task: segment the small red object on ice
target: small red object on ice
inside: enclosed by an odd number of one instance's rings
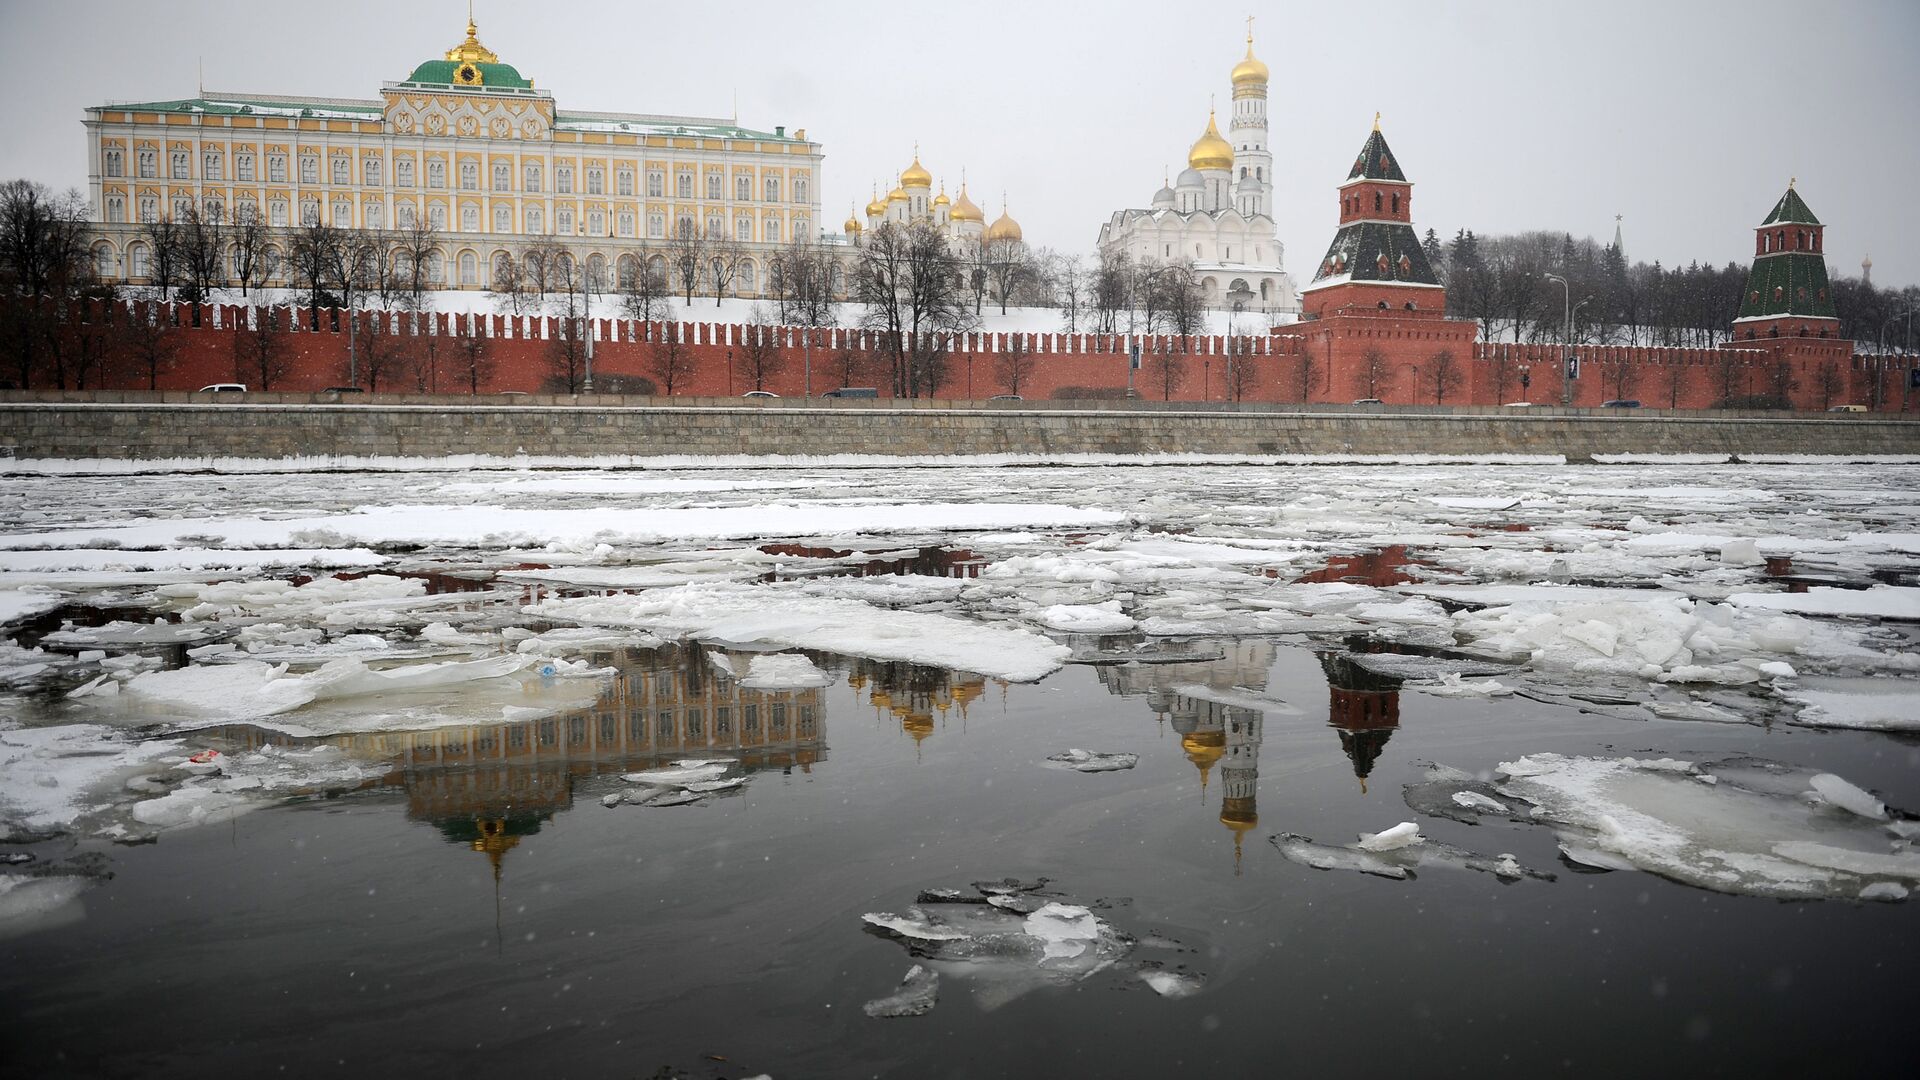
[[[219,756],[220,752],[214,749],[209,749],[193,755],[188,759],[190,763],[203,764],[214,761]]]

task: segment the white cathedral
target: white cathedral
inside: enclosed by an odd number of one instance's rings
[[[1222,137],[1211,112],[1205,131],[1189,150],[1188,165],[1171,187],[1163,186],[1153,197],[1150,208],[1118,210],[1101,228],[1098,243],[1102,253],[1124,253],[1137,263],[1190,262],[1209,307],[1281,315],[1300,311],[1297,288],[1284,267],[1284,253],[1272,215],[1273,180],[1267,113],[1269,69],[1254,56],[1249,28],[1246,57],[1232,68],[1232,114],[1228,139]]]

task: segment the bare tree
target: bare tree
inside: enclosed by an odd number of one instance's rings
[[[394,291],[400,298],[403,309],[416,316],[427,308],[427,298],[433,286],[432,269],[434,261],[438,256],[438,238],[431,226],[415,218],[412,223],[393,234],[384,257],[389,264],[387,271],[394,279]],[[418,318],[412,318],[414,332],[418,332]]]
[[[1006,388],[1008,393],[1019,396],[1022,385],[1032,377],[1037,368],[1037,362],[1024,334],[1015,333],[1008,335],[1007,347],[995,355],[993,367],[998,384]]]
[[[1464,374],[1451,349],[1441,349],[1432,356],[1429,362],[1429,372],[1433,379],[1435,390],[1435,404],[1443,403],[1446,395],[1458,389],[1464,381]]]
[[[1091,313],[1090,286],[1093,280],[1078,255],[1058,254],[1053,257],[1049,271],[1054,281],[1055,295],[1061,312],[1062,328],[1066,333],[1079,333],[1082,323]]]
[[[1258,370],[1250,356],[1245,351],[1246,339],[1233,335],[1229,339],[1229,349],[1223,374],[1223,387],[1229,399],[1237,402],[1245,399],[1246,395],[1256,389]]]
[[[862,322],[879,333],[880,343],[890,363],[894,396],[900,397],[932,396],[945,378],[953,335],[972,327],[973,315],[968,311],[959,268],[941,231],[929,221],[904,224],[886,223],[869,233],[858,252],[857,293],[866,310]]]
[[[1199,332],[1205,316],[1205,301],[1191,261],[1182,260],[1161,267],[1151,288],[1157,299],[1157,306],[1164,312],[1163,324],[1166,331],[1182,338],[1183,351],[1187,346],[1185,339]]]
[[[295,232],[290,247],[288,259],[293,285],[304,293],[304,304],[308,308],[310,329],[317,331],[320,326],[319,313],[322,306],[332,307],[338,305],[338,298],[330,290],[333,268],[341,258],[340,252],[343,242],[341,231],[328,224],[316,220]]]
[[[550,373],[548,381],[559,393],[578,394],[585,374],[586,336],[587,329],[584,317],[584,296],[578,288],[569,286],[555,296],[555,317],[553,323],[554,333],[547,342],[546,356]],[[565,273],[570,285],[575,285],[572,260],[565,260],[569,268]]]
[[[676,393],[676,388],[684,385],[694,372],[695,362],[691,349],[682,337],[683,324],[668,324],[663,333],[656,337],[651,346],[648,369],[659,387],[670,397]]]
[[[675,235],[666,244],[667,263],[675,275],[686,304],[691,305],[693,295],[707,269],[707,265],[711,257],[711,242],[699,225],[691,221],[682,221]]]
[[[668,320],[671,316],[671,290],[663,260],[657,267],[653,260],[659,256],[643,246],[636,254],[636,270],[632,275],[619,281],[622,310],[627,318],[645,323]]]
[[[214,202],[203,208],[189,203],[177,224],[183,291],[187,293],[186,299],[196,303],[204,303],[211,299],[212,290],[224,281],[225,221],[221,204]],[[193,314],[197,324],[199,313],[197,308]]]
[[[65,387],[66,371],[58,340],[75,314],[74,305],[85,300],[110,298],[114,293],[96,280],[94,263],[87,249],[89,206],[77,189],[58,195],[41,185],[17,179],[0,185],[0,352],[11,359],[17,387],[26,388],[42,366],[50,366],[54,384]]]
[[[751,384],[754,390],[765,391],[767,380],[784,370],[787,360],[781,341],[781,328],[770,324],[770,314],[763,305],[757,305],[753,314],[753,322],[741,327],[742,338],[734,353],[743,379]]]
[[[1673,409],[1678,408],[1678,400],[1685,383],[1688,368],[1685,364],[1671,363],[1664,366],[1665,378],[1664,383],[1669,399],[1668,408]]]
[[[171,368],[183,344],[177,329],[158,303],[141,303],[135,305],[127,317],[119,323],[120,346],[130,363],[146,371],[149,390],[157,390],[158,375]]]
[[[749,261],[748,253],[742,244],[723,233],[709,240],[709,280],[713,288],[716,308],[721,305],[726,294]]]
[[[1630,359],[1614,360],[1604,367],[1606,381],[1610,384],[1613,399],[1627,399],[1638,381],[1640,374],[1640,365]]]
[[[776,304],[776,320],[783,325],[810,327],[826,326],[832,323],[835,297],[835,279],[843,273],[827,249],[821,245],[796,241],[769,259],[767,270],[767,291]]]
[[[825,371],[837,377],[839,387],[861,386],[875,374],[876,363],[872,353],[855,347],[850,340],[833,351],[826,360]]]
[[[242,203],[236,210],[232,227],[228,230],[234,280],[245,299],[251,288],[259,286],[277,269],[269,265],[269,232],[251,203]]]
[[[1002,237],[985,240],[980,246],[984,265],[1002,315],[1006,314],[1010,300],[1017,291],[1026,287],[1037,271],[1024,243],[1016,239]]]
[[[1359,373],[1366,391],[1364,397],[1374,399],[1379,397],[1380,382],[1390,374],[1390,366],[1384,352],[1376,347],[1369,347],[1363,352]]]
[[[1845,384],[1837,361],[1829,360],[1822,363],[1815,372],[1815,388],[1820,397],[1820,407],[1823,412],[1831,407],[1835,398],[1844,388]]]
[[[451,343],[454,366],[461,381],[468,386],[470,394],[478,395],[480,385],[491,380],[496,366],[491,338],[482,334],[471,332],[454,337]]]
[[[1310,402],[1313,382],[1318,366],[1308,348],[1303,346],[1299,355],[1297,370],[1297,384],[1300,403]]]
[[[1146,358],[1144,368],[1148,375],[1150,384],[1162,390],[1163,401],[1171,399],[1171,395],[1183,386],[1188,374],[1188,365],[1184,350],[1177,352],[1170,348],[1162,348]]]
[[[358,335],[356,344],[358,375],[366,381],[368,392],[377,393],[383,378],[390,383],[400,380],[409,365],[412,342],[394,326],[392,313],[381,311],[364,320],[366,332]],[[357,317],[358,313],[350,311],[349,317]]]
[[[276,308],[261,306],[250,309],[247,319],[235,323],[231,349],[236,379],[262,391],[269,391],[286,376],[290,369],[285,340],[280,326],[281,312]]]
[[[1775,362],[1769,374],[1768,383],[1770,402],[1768,407],[1778,409],[1789,409],[1793,408],[1792,395],[1799,388],[1799,382],[1790,360],[1780,359]]]
[[[1093,270],[1093,277],[1088,286],[1087,302],[1093,313],[1093,332],[1097,334],[1118,334],[1127,321],[1120,314],[1130,310],[1132,302],[1133,263],[1125,251],[1103,249],[1100,253],[1100,262]]]
[[[509,252],[498,256],[490,270],[488,281],[488,295],[497,301],[503,301],[512,315],[519,316],[525,311],[529,300],[523,262],[515,253]]]

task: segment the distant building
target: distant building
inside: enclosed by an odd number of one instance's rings
[[[481,44],[470,21],[464,41],[368,99],[206,94],[193,99],[93,106],[86,111],[91,197],[100,233],[93,247],[97,266],[106,280],[142,285],[151,272],[143,225],[193,209],[226,220],[254,219],[283,230],[323,222],[342,228],[380,230],[429,225],[439,237],[429,276],[441,287],[486,288],[496,263],[518,243],[551,237],[577,250],[591,273],[631,275],[644,247],[696,229],[740,241],[754,252],[735,285],[749,295],[765,282],[764,255],[793,241],[819,236],[822,147],[799,131],[758,131],[724,119],[632,113],[561,111],[553,97]]]
[[[1139,264],[1190,261],[1206,302],[1211,307],[1278,314],[1297,312],[1300,303],[1293,280],[1284,268],[1284,250],[1272,217],[1274,188],[1267,113],[1269,69],[1254,56],[1249,30],[1246,55],[1231,71],[1233,109],[1227,138],[1220,135],[1215,114],[1210,113],[1206,129],[1188,151],[1188,166],[1171,186],[1162,185],[1147,208],[1117,210],[1101,228],[1097,245],[1103,253],[1124,254]]]
[[[857,244],[864,233],[888,223],[903,225],[915,222],[929,222],[941,229],[958,250],[991,242],[1024,243],[1023,230],[1007,211],[1004,196],[1001,215],[990,224],[986,222],[984,212],[970,199],[964,178],[956,199],[947,195],[944,183],[934,192],[932,175],[921,165],[917,148],[914,160],[898,177],[895,187],[883,198],[876,192],[873,199],[865,208],[864,222],[856,215],[850,215],[843,227],[848,239]]]

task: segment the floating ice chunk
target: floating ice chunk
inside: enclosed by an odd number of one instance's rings
[[[1200,992],[1204,985],[1204,980],[1198,975],[1157,970],[1142,970],[1138,976],[1161,997],[1176,999],[1188,997]]]
[[[1869,877],[1920,877],[1920,855],[1885,856],[1884,824],[1860,817],[1838,819],[1823,804],[1812,805],[1799,797],[1817,774],[1783,765],[1745,761],[1707,765],[1670,759],[1599,758],[1538,754],[1500,764],[1499,793],[1534,805],[1530,820],[1559,828],[1563,851],[1576,862],[1607,867],[1615,860],[1697,887],[1734,894],[1807,899],[1855,895]],[[1694,779],[1704,772],[1719,776],[1711,786]]]
[[[1814,585],[1803,593],[1739,593],[1728,599],[1736,607],[1825,616],[1861,616],[1920,621],[1920,587],[1900,586],[1876,586],[1863,590]]]
[[[672,767],[625,774],[621,777],[628,782],[650,786],[684,788],[694,784],[722,779],[738,763],[733,759],[685,759],[675,762]]]
[[[867,1016],[877,1018],[899,1018],[923,1015],[936,1005],[938,998],[939,975],[935,972],[917,964],[910,968],[903,978],[899,988],[894,994],[867,1002],[863,1008]]]
[[[1405,879],[1411,875],[1406,866],[1388,861],[1373,853],[1346,848],[1316,844],[1310,838],[1290,833],[1281,833],[1271,840],[1289,860],[1320,870],[1348,870],[1395,879]]]
[[[64,600],[60,593],[36,589],[0,589],[0,625],[15,622],[60,607]]]
[[[1859,679],[1822,678],[1805,682],[1783,691],[1785,697],[1801,706],[1795,717],[1795,723],[1809,726],[1894,731],[1920,731],[1920,682],[1895,678]]]
[[[69,874],[38,876],[0,874],[0,937],[7,937],[78,918],[83,914],[77,907],[70,907],[93,882],[87,877]]]
[[[711,666],[722,675],[731,678],[737,675],[736,669],[730,658],[724,653],[718,650],[707,650],[705,655]]]
[[[1452,793],[1451,799],[1454,804],[1467,809],[1492,812],[1505,815],[1512,812],[1510,808],[1497,800],[1477,792],[1464,790]]]
[[[178,754],[181,743],[166,739],[131,741],[124,731],[98,725],[69,725],[0,730],[0,828],[32,833],[62,830],[105,803],[103,792],[122,785],[120,778],[155,760]]]
[[[1730,565],[1759,565],[1764,561],[1758,550],[1757,542],[1750,539],[1728,541],[1720,546],[1720,562]]]
[[[1851,813],[1873,820],[1884,821],[1887,817],[1884,804],[1862,789],[1834,774],[1824,773],[1811,777],[1810,787],[1828,802]]]
[[[1513,688],[1496,680],[1488,679],[1465,680],[1460,674],[1448,673],[1441,676],[1439,682],[1413,685],[1412,689],[1435,696],[1467,698],[1474,697],[1503,697],[1513,694]]]
[[[970,937],[965,931],[954,927],[936,926],[923,917],[917,918],[886,913],[869,913],[862,916],[863,922],[915,941],[966,941]]]
[[[1855,850],[1812,841],[1797,840],[1774,844],[1774,852],[1784,857],[1813,866],[1829,868],[1863,876],[1898,877],[1920,881],[1920,853],[1885,854]]]
[[[1083,772],[1099,772],[1131,769],[1137,764],[1138,758],[1137,754],[1095,752],[1082,749],[1072,749],[1049,756],[1046,760],[1058,767]]]
[[[859,602],[806,595],[784,583],[749,586],[729,582],[659,589],[645,594],[551,600],[525,609],[528,614],[591,625],[635,627],[683,637],[746,643],[757,642],[948,667],[1016,681],[1034,681],[1060,668],[1072,650],[1029,631],[988,625],[938,615],[881,609]]]
[[[1086,907],[1051,902],[1026,918],[1024,932],[1043,942],[1043,959],[1069,959],[1080,956],[1093,946],[1100,936],[1101,922]]]
[[[1424,838],[1420,835],[1418,823],[1413,822],[1404,822],[1377,833],[1361,833],[1358,842],[1355,846],[1364,851],[1373,852],[1389,851],[1424,842]]]
[[[799,654],[761,654],[750,657],[747,675],[738,682],[743,687],[758,689],[794,689],[823,687],[831,684],[832,677],[818,668],[806,656]]]
[[[1122,612],[1118,600],[1091,605],[1056,605],[1042,609],[1036,616],[1039,622],[1053,629],[1069,632],[1096,634],[1127,633],[1136,627],[1136,621]]]
[[[1881,881],[1872,883],[1862,888],[1858,895],[1861,900],[1887,901],[1898,901],[1906,899],[1910,892],[1909,888],[1894,882]]]
[[[1594,869],[1616,871],[1637,871],[1639,866],[1627,858],[1597,848],[1571,841],[1563,841],[1558,846],[1558,851],[1571,862]]]
[[[162,829],[185,827],[226,820],[265,804],[210,786],[184,785],[160,797],[136,803],[131,812],[134,819],[140,823]]]
[[[226,664],[199,664],[173,670],[142,673],[126,684],[126,693],[142,702],[193,713],[202,720],[243,719],[280,715],[321,700],[450,688],[472,682],[512,675],[526,666],[527,658],[508,654],[469,661],[423,664],[376,670],[353,658],[333,660],[307,675],[288,675],[286,665],[270,665],[254,659]]]

